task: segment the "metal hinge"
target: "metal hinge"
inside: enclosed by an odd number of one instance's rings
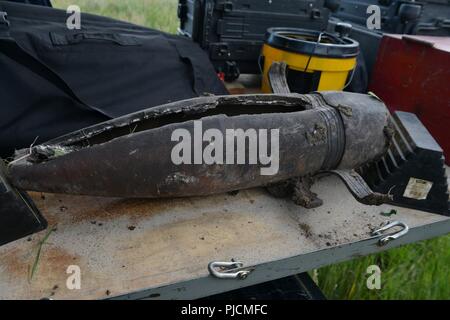
[[[399,221],[395,221],[393,222],[388,224],[372,232],[372,236],[376,237],[379,236],[381,237],[378,243],[380,246],[384,246],[388,244],[388,243],[401,237],[405,235],[409,232],[409,226],[404,223]],[[382,233],[390,229],[391,229],[395,227],[399,227],[403,228],[401,230],[394,233],[389,234],[385,235]]]
[[[209,263],[208,268],[210,274],[216,278],[221,279],[238,279],[243,280],[247,278],[248,276],[254,269],[247,269],[243,270],[244,264],[241,262],[237,262],[231,261],[233,262],[213,262]]]

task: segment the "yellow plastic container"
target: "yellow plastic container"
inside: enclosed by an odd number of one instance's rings
[[[312,91],[343,90],[346,85],[350,73],[356,67],[359,50],[359,43],[349,38],[340,38],[334,35],[328,33],[304,29],[288,28],[273,28],[268,30],[266,37],[266,42],[262,50],[262,55],[264,59],[262,91],[266,93],[271,93],[271,90],[268,78],[268,72],[273,62],[285,62],[288,66],[288,81],[293,92],[304,93],[308,93]]]

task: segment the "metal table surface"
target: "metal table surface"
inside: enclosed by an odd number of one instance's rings
[[[199,298],[292,275],[327,265],[445,234],[450,233],[450,219],[439,215],[396,207],[398,213],[393,219],[407,223],[411,228],[407,235],[383,247],[378,246],[378,238],[371,237],[370,231],[389,220],[379,213],[391,210],[392,206],[370,207],[358,204],[339,180],[331,176],[320,179],[313,188],[325,202],[321,208],[308,210],[297,206],[290,201],[275,199],[262,189],[241,191],[238,195],[220,195],[208,197],[166,200],[134,200],[31,194],[51,225],[58,226],[42,246],[40,256],[32,280],[29,275],[35,261],[40,241],[47,235],[44,231],[30,238],[17,241],[0,248],[0,299],[40,299],[50,297],[54,299],[102,299],[106,298],[159,299]],[[226,280],[213,278],[206,267],[210,261],[228,261],[235,259],[255,268],[246,280]],[[81,290],[67,290],[67,268],[71,265],[79,266],[81,271]]]

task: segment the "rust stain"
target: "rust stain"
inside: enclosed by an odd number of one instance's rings
[[[161,212],[169,207],[177,205],[177,200],[169,201],[162,199],[130,199],[108,198],[64,195],[50,194],[31,193],[31,196],[40,210],[48,221],[50,225],[58,223],[59,225],[66,224],[80,223],[90,221],[107,221],[122,217],[125,217],[136,220],[143,219]]]
[[[60,273],[66,276],[66,271],[68,266],[76,264],[80,262],[81,260],[79,256],[69,252],[57,246],[48,245],[45,249],[45,246],[41,255],[40,265],[42,273],[49,274],[58,274]],[[39,277],[39,269],[36,276]]]
[[[65,282],[68,276],[66,272],[69,265],[80,265],[82,261],[79,256],[72,254],[57,246],[48,243],[43,245],[41,253],[33,279],[29,279],[30,271],[35,261],[37,252],[37,247],[41,239],[36,239],[21,246],[20,245],[2,254],[1,263],[3,277],[2,278],[3,284],[10,288],[15,288],[14,294],[23,299],[37,299],[55,296],[60,289],[66,287]],[[2,298],[13,298],[10,296],[5,296]],[[7,291],[3,294],[10,294]]]
[[[28,273],[28,269],[31,255],[30,253],[26,254],[23,250],[15,248],[7,252],[2,254],[1,261],[1,265],[4,269],[3,272],[9,276],[14,279],[27,279]]]
[[[16,278],[22,278],[27,280],[28,278],[29,271],[36,258],[37,248],[38,241],[35,241],[33,246],[27,246],[26,248],[14,249],[2,254],[1,264],[7,274],[12,275]],[[63,249],[50,244],[43,244],[42,250],[38,264],[36,275],[36,279],[38,278],[41,270],[46,271],[41,273],[43,273],[51,275],[54,271],[61,270],[65,271],[69,265],[73,265],[79,258],[78,256],[70,254]]]

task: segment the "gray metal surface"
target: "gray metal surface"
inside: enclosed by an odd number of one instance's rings
[[[43,245],[34,276],[30,279],[29,272],[36,260],[37,248],[47,232],[38,234],[29,239],[20,240],[0,248],[0,299],[40,299],[46,297],[57,299],[153,298],[158,299],[198,298],[279,278],[398,246],[449,233],[450,219],[429,213],[400,208],[392,219],[404,222],[411,228],[407,235],[380,248],[377,238],[372,238],[371,232],[390,220],[379,213],[392,210],[392,206],[370,207],[358,204],[337,177],[324,177],[312,188],[324,201],[323,207],[308,210],[295,205],[289,200],[275,199],[259,188],[240,192],[237,196],[221,195],[199,198],[164,200],[131,200],[34,194],[33,198],[49,220],[49,225],[58,227]],[[228,280],[212,278],[208,270],[210,261],[229,261],[233,259],[255,269],[243,280]],[[78,265],[81,271],[81,290],[70,290],[65,286],[69,276],[66,272],[69,265]]]
[[[448,233],[450,228],[450,220],[414,228],[403,238],[392,244],[381,248],[378,244],[378,238],[375,238],[342,245],[335,248],[317,251],[289,258],[262,264],[254,267],[252,273],[245,282],[239,280],[229,281],[228,282],[210,277],[206,277],[159,288],[145,290],[131,294],[111,298],[115,300],[131,299],[133,300],[178,299],[192,299],[206,297],[214,294],[233,290],[277,279],[315,269],[319,267],[357,258],[374,253],[378,253],[384,251],[403,245],[431,238],[440,235]]]

